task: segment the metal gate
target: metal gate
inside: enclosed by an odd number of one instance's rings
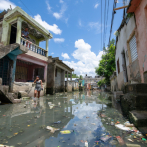
[[[131,57],[133,63],[138,57],[137,48],[136,42],[136,39],[135,34],[130,41],[129,43],[130,47]]]
[[[6,55],[4,58],[0,59],[0,78],[2,78],[2,85],[9,85],[10,87],[10,80],[11,66],[11,62],[12,62]]]

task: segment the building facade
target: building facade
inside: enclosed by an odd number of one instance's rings
[[[147,38],[147,1],[145,0],[131,0],[130,3],[130,4],[127,10],[127,13],[134,13],[136,22],[136,27],[134,31],[135,31],[137,45],[138,59],[139,69],[140,73],[141,83],[147,83],[147,40],[146,42]]]
[[[68,92],[72,92],[72,74],[73,70],[60,60],[59,59],[58,57],[54,58],[51,57],[53,56],[49,56],[48,59],[48,64],[49,62],[47,72],[48,73],[47,76],[47,84],[46,93],[49,94],[54,94],[58,92],[63,92],[67,91]],[[68,76],[70,73],[70,79],[69,81]],[[65,74],[67,78],[66,82],[65,80]]]
[[[17,52],[16,56],[12,59],[13,61],[13,66],[12,83],[13,83],[11,87],[13,92],[23,91],[27,92],[28,96],[32,96],[34,91],[34,87],[32,87],[32,83],[38,74],[43,82],[44,89],[46,89],[47,76],[48,56],[48,40],[52,38],[52,34],[37,22],[35,20],[19,7],[15,7],[14,9],[4,13],[4,15],[0,22],[0,34],[1,44],[4,46],[12,45],[16,43],[18,44],[20,49],[23,50],[27,50],[27,52],[23,53]],[[28,28],[29,35],[27,39],[22,38],[22,31],[26,30],[24,28]],[[41,41],[46,41],[46,48],[44,49],[38,46]],[[41,95],[45,94],[42,90]]]

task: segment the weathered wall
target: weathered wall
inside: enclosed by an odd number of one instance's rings
[[[138,56],[140,71],[141,76],[141,80],[142,84],[144,82],[144,78],[143,73],[147,71],[147,2],[146,0],[142,0],[138,8],[137,8],[135,12],[136,22],[137,28],[136,32],[137,40],[137,44]]]
[[[79,90],[79,83],[74,81],[72,81],[72,91],[76,91]]]
[[[2,33],[2,24],[0,24],[0,41],[1,43]]]
[[[66,89],[64,89],[68,92],[72,92],[72,86],[73,88],[72,83],[72,81],[65,81]]]
[[[14,93],[18,93],[19,91],[23,91],[27,93],[29,97],[34,97],[34,93],[35,85],[33,82],[14,82],[13,87],[13,91]],[[46,83],[43,83],[43,92],[41,89],[40,96],[43,96],[45,94],[46,90]]]
[[[54,90],[55,84],[55,65],[50,63],[51,64],[48,64],[47,74],[48,72],[47,77],[47,82],[46,93],[49,94],[54,94],[55,92],[55,88]]]
[[[128,49],[129,50],[127,46],[127,42],[130,38],[130,37],[134,31],[136,27],[135,23],[135,19],[134,16],[132,16],[127,24],[123,25],[125,26],[121,28],[120,33],[118,37],[118,40],[116,46],[116,53],[115,57],[116,67],[117,78],[118,90],[122,90],[123,85],[127,82],[126,81],[124,69],[123,67],[124,63],[123,57],[122,53],[125,53],[125,57],[127,73],[128,82],[131,82],[131,80],[134,80],[139,77],[138,73],[139,71],[139,67],[137,63],[137,60],[132,63],[129,62],[129,53]],[[118,73],[118,69],[117,64],[118,58],[119,60],[120,73]]]

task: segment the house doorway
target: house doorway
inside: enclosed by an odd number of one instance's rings
[[[10,44],[16,43],[16,38],[17,28],[11,25],[11,29],[10,40]]]
[[[128,82],[128,78],[127,71],[126,61],[125,52],[123,50],[122,57],[122,63],[123,71],[124,79],[124,83]]]

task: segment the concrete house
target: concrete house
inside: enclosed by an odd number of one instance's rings
[[[32,96],[33,94],[34,88],[32,87],[32,83],[38,74],[43,81],[44,90],[45,89],[47,80],[47,76],[48,56],[48,45],[49,39],[53,38],[52,37],[52,34],[37,22],[35,20],[19,7],[17,7],[12,10],[10,10],[7,12],[3,11],[3,16],[2,20],[0,14],[0,38],[1,46],[5,46],[6,47],[10,46],[10,48],[15,44],[19,46],[15,47],[19,50],[14,52],[15,57],[11,55],[11,57],[9,56],[13,62],[13,70],[11,78],[12,80],[11,91],[15,92],[22,91],[27,92],[23,94],[25,95]],[[22,38],[21,36],[22,32],[26,27],[28,28],[29,36],[27,39]],[[46,48],[44,49],[38,46],[41,41],[46,41]],[[0,77],[4,80],[9,78],[6,78],[4,73],[0,75]],[[45,94],[42,90],[41,95]],[[5,65],[1,63],[2,68]],[[5,53],[5,50],[1,51]],[[5,84],[4,81],[3,84]]]
[[[139,82],[143,83],[147,83],[147,1],[145,0],[131,0],[129,6],[127,10],[127,13],[134,13],[136,22],[136,26],[134,31],[136,36],[137,48],[137,53],[138,51],[137,57],[138,55],[139,72],[138,76],[140,81]],[[130,61],[131,63],[131,58]]]
[[[58,92],[72,92],[72,72],[75,71],[60,60],[59,59],[58,57],[54,58],[51,56],[48,57],[48,63],[49,61],[47,72],[48,72],[47,77],[47,86],[46,93],[49,94],[54,94]],[[66,82],[65,80],[65,73],[67,77],[67,78]],[[70,75],[70,80],[68,80],[68,75]]]
[[[116,70],[117,82],[117,87],[114,89],[119,91],[123,90],[125,84],[129,83],[140,82],[141,82],[140,72],[139,68],[138,55],[137,46],[135,29],[136,29],[135,19],[134,14],[132,17],[128,18],[127,18],[125,13],[124,12],[124,17],[120,26],[118,30],[118,35],[116,39],[116,50],[115,54]],[[114,78],[113,83],[115,80]]]

